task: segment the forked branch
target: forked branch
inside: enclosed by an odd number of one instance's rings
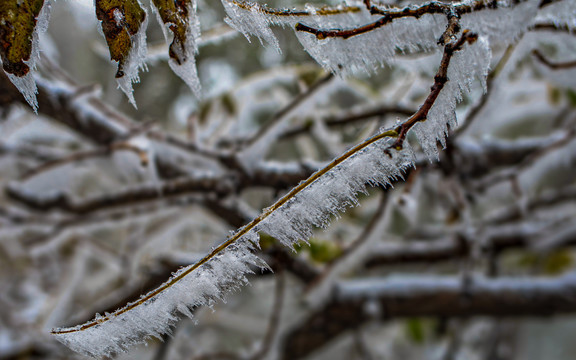
[[[295,187],[260,215],[239,230],[197,263],[179,271],[173,277],[156,289],[111,314],[106,314],[77,327],[52,330],[52,334],[56,335],[74,349],[93,355],[100,354],[110,354],[126,348],[128,344],[142,341],[145,336],[155,336],[166,331],[177,319],[176,312],[190,314],[189,308],[201,304],[208,303],[223,293],[227,288],[237,286],[237,282],[242,280],[245,272],[249,271],[247,263],[255,261],[253,256],[248,254],[258,240],[257,233],[261,231],[267,231],[267,226],[272,224],[272,219],[290,223],[294,222],[293,216],[298,216],[299,207],[291,208],[291,204],[313,186],[328,187],[326,178],[335,177],[335,173],[349,160],[357,158],[369,147],[374,151],[383,147],[385,153],[369,154],[373,157],[392,159],[402,150],[407,133],[418,122],[425,121],[428,113],[448,79],[447,72],[453,55],[467,44],[476,42],[477,35],[465,30],[458,39],[444,47],[444,54],[430,94],[420,109],[411,117],[396,128],[382,132],[353,147]],[[377,160],[373,166],[386,163],[388,168],[380,170],[383,174],[371,181],[384,181],[400,174],[402,167],[396,163]],[[344,180],[351,197],[363,189],[357,182],[368,180],[364,179]],[[329,198],[328,203],[313,211],[331,214],[344,208],[342,204],[334,206]],[[309,232],[298,228],[287,235],[280,235],[291,240],[290,245]],[[152,315],[156,318],[169,317],[165,320],[149,320],[151,309],[143,313],[140,308],[150,309],[150,306],[161,309],[164,313]],[[199,293],[190,295],[190,289],[181,283],[194,286],[193,280],[201,281]],[[94,331],[101,335],[100,342],[87,344],[88,339],[95,335]],[[370,146],[386,138],[397,139],[378,147]],[[90,336],[68,337],[72,334],[82,333],[91,330]],[[352,200],[348,196],[340,199],[343,204],[350,204]],[[321,215],[310,226],[326,219],[326,215]],[[128,318],[126,313],[137,310],[138,315]],[[107,331],[119,331],[111,340]],[[119,320],[113,325],[101,327],[115,319]],[[284,216],[289,218],[278,220],[278,216]],[[108,345],[100,344],[105,338]],[[145,317],[147,324],[141,324]],[[179,298],[186,295],[188,300]],[[186,278],[194,272],[195,276]],[[234,255],[239,251],[242,255]],[[328,191],[332,194],[333,188]]]

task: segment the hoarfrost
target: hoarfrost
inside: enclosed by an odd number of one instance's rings
[[[123,76],[117,79],[118,86],[125,94],[131,103],[136,109],[137,107],[133,93],[133,89],[132,84],[140,82],[139,73],[139,68],[147,72],[146,59],[147,54],[146,37],[146,30],[148,23],[148,15],[147,12],[137,34],[131,36],[132,47],[123,68],[124,74]]]
[[[211,305],[215,300],[222,299],[226,292],[247,283],[246,274],[251,273],[251,266],[267,266],[253,252],[259,241],[258,232],[263,231],[275,237],[288,246],[310,237],[312,226],[326,226],[331,217],[349,206],[357,205],[357,193],[366,191],[365,184],[388,184],[391,180],[401,176],[404,169],[413,164],[413,154],[409,147],[383,156],[393,143],[393,139],[380,139],[366,144],[363,148],[350,152],[347,158],[298,192],[289,195],[257,218],[256,222],[241,229],[198,263],[181,269],[160,287],[112,314],[98,316],[88,323],[71,328],[52,330],[57,339],[75,351],[92,356],[110,355],[125,351],[131,346],[168,332],[182,315],[192,316],[191,309],[204,305]]]
[[[428,51],[437,48],[437,40],[444,30],[447,22],[443,16],[426,14],[419,19],[409,18],[403,18],[397,19],[385,26],[346,39],[340,38],[330,38],[319,41],[314,34],[299,31],[295,34],[307,52],[320,64],[325,68],[335,73],[346,75],[361,72],[372,73],[377,67],[391,63],[399,51],[403,53],[412,53],[420,51]],[[323,17],[312,21],[306,18],[306,25],[319,28],[327,29],[331,28]],[[332,20],[341,27],[349,25],[338,20],[343,16],[339,15]],[[356,23],[356,26],[364,24]]]
[[[47,31],[50,14],[51,4],[51,0],[46,0],[37,18],[37,22],[32,37],[32,46],[30,58],[29,60],[24,62],[29,66],[30,71],[21,77],[7,73],[7,75],[10,80],[22,94],[28,103],[33,109],[37,114],[38,104],[36,96],[38,92],[35,80],[33,75],[36,70],[36,63],[39,58],[39,49],[40,51],[39,34]]]
[[[463,29],[468,29],[481,35],[486,36],[491,43],[509,44],[517,40],[520,35],[525,32],[532,23],[537,14],[539,6],[539,1],[529,0],[518,4],[511,5],[509,1],[498,1],[498,9],[492,9],[477,11],[462,16],[461,24]]]
[[[455,112],[457,102],[462,101],[462,95],[468,93],[474,80],[478,79],[486,92],[486,83],[491,57],[491,51],[486,37],[480,37],[474,44],[467,44],[453,55],[447,73],[448,80],[429,112],[426,120],[416,125],[413,130],[423,150],[430,160],[438,157],[437,140],[444,146],[446,145],[446,137],[449,127],[453,129],[458,125]]]
[[[442,34],[446,24],[445,17],[426,14],[419,19],[409,18],[397,19],[383,27],[347,39],[333,38],[318,40],[315,35],[297,30],[296,35],[306,51],[322,66],[333,73],[348,74],[355,73],[359,71],[370,72],[374,71],[376,67],[389,63],[399,50],[406,53],[412,53],[418,51],[426,51],[436,47],[437,38]],[[345,11],[341,8],[342,12],[336,12],[330,15],[322,14],[310,6],[304,12],[298,11],[295,16],[280,15],[284,10],[275,13],[267,13],[265,8],[255,3],[244,3],[240,5],[230,0],[222,0],[228,16],[226,22],[231,26],[241,32],[250,40],[250,35],[257,36],[261,42],[265,42],[278,49],[278,41],[270,28],[271,25],[288,26],[294,28],[297,23],[301,22],[314,28],[325,29],[337,29],[358,27],[376,20],[381,16],[373,16],[364,7],[359,11]]]
[[[194,270],[194,265],[185,267],[172,275],[174,276],[158,289],[143,296],[137,301],[112,314],[98,315],[89,323],[68,329],[55,329],[57,339],[75,351],[95,357],[115,354],[126,351],[130,347],[154,337],[160,338],[162,334],[169,332],[171,328],[182,315],[192,317],[192,309],[198,306],[209,305],[218,299],[223,299],[224,293],[247,283],[246,274],[251,272],[250,265],[264,266],[261,260],[253,254],[254,247],[253,242],[257,242],[258,238],[257,234],[251,232],[219,254],[208,263],[204,263]]]
[[[273,22],[271,17],[264,13],[260,5],[253,3],[246,3],[247,8],[245,9],[237,5],[231,0],[222,0],[222,3],[228,16],[225,20],[226,23],[243,34],[249,42],[250,40],[250,35],[254,35],[259,38],[260,41],[263,45],[263,41],[271,45],[280,52],[280,48],[277,39],[270,28],[270,26]]]
[[[536,21],[548,22],[548,21],[552,22],[555,26],[559,28],[563,26],[566,26],[570,28],[576,28],[576,1],[570,0],[564,0],[551,3],[547,5],[541,10],[537,17]]]
[[[265,232],[274,237],[284,244],[290,246],[296,242],[308,239],[312,234],[312,227],[327,227],[332,216],[336,216],[348,207],[358,205],[357,196],[359,192],[366,192],[366,184],[377,185],[389,185],[392,180],[401,177],[404,170],[413,163],[413,151],[407,146],[403,151],[393,151],[389,157],[385,152],[394,141],[388,139],[382,139],[358,151],[345,161],[320,177],[313,183],[283,205],[271,213],[267,219],[258,225],[258,229]]]
[[[188,14],[186,34],[186,41],[183,45],[183,49],[177,46],[173,48],[179,61],[169,56],[168,63],[173,72],[183,80],[193,92],[196,97],[201,98],[201,87],[196,66],[195,56],[198,52],[198,44],[200,40],[200,25],[197,13],[197,5],[195,0],[189,3],[188,9]],[[157,19],[162,29],[166,42],[170,45],[170,37],[168,30],[172,24],[170,23],[164,23],[157,8],[155,7],[153,2],[151,2],[152,10],[156,13]]]

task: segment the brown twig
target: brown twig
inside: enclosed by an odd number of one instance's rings
[[[497,2],[492,0],[478,0],[471,3],[464,3],[452,4],[433,1],[419,6],[414,6],[402,8],[383,8],[373,5],[370,6],[370,12],[374,15],[382,15],[382,17],[371,23],[350,29],[343,29],[329,30],[319,29],[300,23],[296,23],[296,30],[306,32],[313,34],[320,40],[328,38],[341,38],[345,39],[375,30],[386,25],[399,18],[411,17],[418,18],[426,14],[440,14],[446,16],[448,21],[448,25],[446,30],[439,40],[439,44],[445,44],[450,40],[451,34],[455,34],[460,30],[459,21],[460,16],[474,11],[478,11],[488,9],[494,9],[499,6]],[[514,3],[520,3],[527,0],[519,0]]]
[[[376,117],[382,117],[391,114],[395,114],[407,116],[414,114],[415,110],[399,106],[393,106],[379,105],[372,108],[365,109],[342,116],[336,117],[331,117],[324,120],[326,126],[331,127],[340,127],[355,123]],[[312,127],[312,123],[308,123],[301,125],[292,127],[286,131],[281,135],[281,139],[291,138],[308,132]]]
[[[391,147],[397,149],[401,148],[408,132],[416,123],[426,120],[428,113],[432,107],[444,86],[448,80],[447,74],[449,65],[452,57],[455,52],[461,50],[465,43],[472,44],[477,40],[478,35],[465,29],[460,37],[457,41],[447,44],[444,48],[443,56],[437,73],[434,78],[434,84],[432,85],[430,93],[418,111],[394,130],[399,134],[395,142]]]
[[[543,64],[550,68],[555,70],[566,69],[576,67],[576,60],[572,61],[564,62],[552,62],[545,57],[538,49],[533,49],[532,53],[536,59],[537,59]]]

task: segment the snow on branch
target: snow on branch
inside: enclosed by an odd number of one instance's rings
[[[183,79],[197,97],[200,97],[201,90],[196,68],[195,57],[198,50],[198,41],[200,37],[200,26],[197,14],[196,0],[187,0],[179,1],[153,0],[151,3],[154,11],[157,15],[158,20],[161,25],[166,41],[169,41],[168,29],[173,33],[173,39],[169,46],[169,66],[179,77]]]
[[[458,87],[445,87],[452,72],[451,60],[462,50],[477,43],[478,35],[465,30],[460,37],[444,47],[444,53],[430,93],[419,111],[394,129],[384,130],[351,148],[294,188],[261,214],[213,250],[196,264],[183,268],[158,288],[113,313],[98,315],[94,320],[75,327],[54,329],[52,333],[62,342],[76,351],[93,356],[108,355],[124,351],[131,345],[143,342],[152,337],[159,337],[170,330],[181,315],[192,316],[191,309],[204,305],[210,305],[228,291],[246,283],[246,274],[250,272],[253,265],[266,266],[254,253],[262,231],[289,247],[312,236],[312,227],[326,227],[333,216],[358,203],[356,194],[366,191],[366,184],[387,186],[414,163],[414,154],[405,139],[410,129],[421,122],[425,122],[445,88],[452,91]],[[459,92],[447,95],[453,99]],[[469,74],[468,69],[456,68]]]
[[[4,70],[11,81],[18,89],[36,113],[38,106],[38,102],[36,98],[37,88],[33,75],[39,55],[39,34],[47,30],[51,4],[51,0],[27,0],[23,1],[3,1],[0,5],[0,47],[0,61]]]
[[[367,3],[363,5],[316,9],[308,6],[305,10],[272,9],[256,3],[238,0],[222,0],[229,17],[227,22],[246,36],[255,35],[261,40],[277,48],[278,42],[271,29],[271,25],[289,26],[296,30],[296,35],[307,52],[320,64],[333,73],[345,75],[358,72],[372,72],[378,66],[389,64],[400,53],[430,52],[437,49],[437,44],[445,44],[451,40],[451,34],[456,34],[461,29],[468,29],[486,38],[491,42],[508,44],[532,25],[541,4],[535,0],[525,0],[514,2],[503,0],[499,1],[479,0],[454,3],[434,2],[400,8],[384,8]]]
[[[341,282],[337,287],[334,300],[313,313],[289,333],[283,345],[283,359],[300,359],[311,353],[344,332],[376,317],[385,320],[393,318],[430,316],[439,317],[496,316],[518,316],[527,315],[546,316],[574,311],[576,307],[576,276],[571,273],[557,278],[539,278],[535,279],[509,278],[490,279],[482,277],[473,277],[466,280],[462,278],[445,276],[391,277],[379,280],[369,279],[360,279]]]

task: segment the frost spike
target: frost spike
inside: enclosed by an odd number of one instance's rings
[[[31,59],[32,49],[32,40],[38,17],[45,0],[27,0],[23,1],[11,0],[0,1],[0,54],[4,71],[19,77],[23,77],[30,71],[30,67],[25,63]]]
[[[152,0],[152,4],[158,16],[158,20],[162,27],[166,41],[168,42],[170,38],[167,33],[168,28],[172,32],[173,36],[173,40],[169,45],[169,65],[174,72],[185,81],[197,97],[200,97],[201,90],[196,68],[195,59],[195,55],[197,52],[197,45],[200,34],[200,28],[196,12],[196,5],[195,0]]]
[[[37,102],[36,97],[37,89],[32,74],[38,54],[38,32],[46,30],[50,4],[50,0],[1,0],[0,5],[0,57],[4,71],[36,112]]]
[[[143,63],[146,51],[145,30],[147,23],[147,15],[145,10],[141,6],[138,0],[95,0],[96,15],[101,24],[102,30],[106,39],[110,54],[111,60],[118,62],[118,68],[115,76],[118,80],[119,85],[128,97],[131,103],[136,107],[132,92],[132,82],[139,82],[138,69]]]
[[[399,151],[392,149],[393,139],[399,134],[392,130],[377,134],[350,149],[296,187],[247,225],[242,228],[197,263],[181,269],[161,286],[113,313],[98,317],[80,326],[51,330],[57,339],[74,350],[92,356],[109,355],[124,351],[130,346],[169,331],[181,314],[189,314],[185,309],[212,303],[215,299],[222,298],[225,292],[246,282],[245,274],[251,271],[249,265],[264,265],[252,252],[259,240],[258,232],[265,231],[290,247],[300,240],[309,238],[312,226],[325,226],[333,215],[357,203],[356,193],[366,191],[365,183],[386,185],[393,179],[401,177],[403,171],[413,163],[413,154],[409,148]]]

